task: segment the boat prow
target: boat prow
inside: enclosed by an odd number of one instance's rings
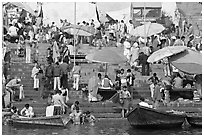
[[[187,115],[187,120],[189,124],[193,127],[197,127],[202,128],[202,116],[195,116],[191,115],[193,116]]]
[[[136,108],[135,108],[126,115],[127,118],[131,126],[138,128],[168,128],[173,127],[173,128],[177,127],[181,127],[181,126],[185,120],[186,115],[184,114],[176,114],[168,112],[160,111],[152,108],[144,107],[139,105],[138,104]]]

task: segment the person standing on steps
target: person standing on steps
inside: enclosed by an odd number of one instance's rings
[[[152,100],[154,96],[154,92],[156,83],[160,82],[159,81],[159,78],[158,78],[156,73],[153,73],[153,77],[152,75],[148,80],[150,83],[151,99],[152,97]]]
[[[120,92],[120,102],[122,107],[122,111],[121,111],[123,119],[125,116],[125,114],[127,114],[129,110],[130,106],[130,101],[131,97],[130,93],[127,88],[127,86],[123,86],[122,90]]]
[[[75,63],[77,64],[73,67],[72,72],[74,80],[73,87],[73,89],[78,90],[79,86],[79,81],[81,70],[81,66],[79,66],[78,62]]]
[[[60,63],[60,67],[62,70],[61,84],[62,88],[63,87],[66,89],[68,89],[68,80],[69,66],[66,62],[67,61],[63,59],[63,63],[61,65]]]
[[[54,105],[54,114],[52,115],[59,115],[63,114],[63,110],[62,112],[63,108],[64,107],[68,108],[69,107],[65,104],[63,99],[61,95],[60,96],[61,92],[60,90],[56,90],[56,94],[52,96],[53,103]]]
[[[144,55],[144,52],[141,52],[138,58],[139,62],[139,66],[141,63],[142,67],[142,76],[149,76],[149,63],[147,61],[148,57],[145,53]]]
[[[26,51],[26,63],[31,63],[31,47],[30,38],[28,35],[25,41]]]
[[[35,62],[34,65],[34,67],[33,67],[31,76],[34,80],[34,87],[33,85],[34,90],[38,91],[39,87],[39,80],[38,76],[39,70],[40,70],[37,62]]]
[[[62,76],[62,72],[61,68],[59,64],[59,62],[56,62],[53,68],[54,83],[54,89],[55,91],[57,87],[60,91],[61,90],[60,81],[60,77]]]
[[[45,71],[46,83],[47,87],[49,90],[53,89],[53,67],[52,62],[48,62],[48,66],[47,66]]]
[[[15,78],[9,81],[6,85],[6,92],[7,90],[10,94],[6,99],[6,101],[4,101],[9,103],[5,103],[8,104],[10,103],[8,102],[14,102],[16,92],[17,92],[18,89],[20,94],[22,92],[24,91],[20,91],[24,89],[23,88],[21,84],[20,85],[21,79],[18,79],[16,76]]]
[[[43,69],[41,68],[39,71],[38,75],[39,79],[39,87],[40,95],[39,93],[41,100],[44,96],[45,84],[45,78]]]

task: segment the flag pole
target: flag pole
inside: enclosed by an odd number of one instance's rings
[[[74,43],[73,41],[74,47],[74,68],[76,63],[75,57],[76,55],[76,2],[74,2]]]

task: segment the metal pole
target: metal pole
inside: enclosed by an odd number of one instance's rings
[[[145,39],[144,43],[146,46],[146,36],[147,38],[146,29],[146,25],[145,27],[146,21],[146,13],[145,15],[146,7],[146,3],[144,1],[144,12],[143,10],[144,18],[144,35],[145,33],[144,41]]]
[[[76,2],[74,2],[74,43],[73,41],[74,47],[74,66],[75,68],[75,64],[76,60],[75,62],[76,50]]]

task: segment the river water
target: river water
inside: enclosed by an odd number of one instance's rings
[[[69,125],[65,128],[44,128],[46,129],[40,128],[28,128],[18,127],[18,128],[7,125],[3,125],[2,128],[2,134],[5,135],[202,135],[202,129],[200,128],[194,128],[190,127],[186,128],[166,129],[139,129],[135,129],[131,127],[126,119],[110,119],[106,120],[102,119],[97,121],[94,125],[89,124],[79,125]]]

